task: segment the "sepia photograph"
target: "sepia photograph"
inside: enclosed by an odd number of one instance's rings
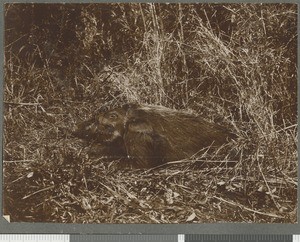
[[[297,224],[298,155],[297,104],[297,4],[279,3],[52,3],[5,3],[4,7],[3,150],[2,214],[10,222],[23,222],[87,224],[143,224],[268,223]]]

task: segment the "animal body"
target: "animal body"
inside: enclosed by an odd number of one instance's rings
[[[132,104],[125,104],[123,106],[109,110],[105,108],[100,110],[93,118],[80,124],[74,134],[83,139],[102,144],[110,149],[112,154],[134,161],[137,166],[147,168],[159,165],[169,161],[173,161],[191,157],[196,154],[202,149],[206,147],[218,147],[226,143],[232,138],[232,134],[227,130],[219,125],[208,122],[199,116],[188,112],[175,110],[160,106]]]

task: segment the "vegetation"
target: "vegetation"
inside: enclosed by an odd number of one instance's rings
[[[4,214],[9,214],[12,221],[90,223],[192,223],[219,222],[296,223],[297,206],[297,4],[172,4],[136,3],[114,4],[5,4],[5,13],[4,154]],[[233,167],[219,166],[197,167],[194,160],[176,162],[156,169],[142,170],[119,169],[118,160],[106,161],[105,157],[89,155],[88,144],[71,136],[68,131],[74,128],[77,123],[88,118],[103,104],[115,106],[129,101],[162,105],[172,108],[193,110],[208,120],[229,127],[238,137],[231,145],[238,153],[237,164]],[[209,161],[215,161],[216,157],[204,157]]]

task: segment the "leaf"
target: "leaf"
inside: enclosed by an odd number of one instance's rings
[[[91,210],[92,207],[91,206],[88,199],[87,198],[83,198],[82,201],[82,208],[85,210]]]
[[[173,192],[173,197],[176,198],[180,196],[180,194],[176,192]]]
[[[234,186],[237,188],[242,188],[244,186],[241,184],[237,183],[233,183],[233,187]]]
[[[193,221],[196,217],[196,215],[194,211],[187,219],[186,222],[188,222]]]
[[[35,172],[31,172],[27,174],[27,178],[29,178],[33,177],[34,173]]]
[[[173,191],[171,189],[167,189],[166,194],[165,192],[165,196],[167,204],[169,204],[169,205],[174,203],[173,198]]]
[[[236,189],[236,188],[230,185],[228,185],[227,187],[226,185],[226,190],[229,191],[235,191]]]
[[[279,208],[281,209],[279,210],[281,213],[289,211],[288,210],[288,208],[287,208],[283,206]]]
[[[152,208],[146,201],[142,200],[141,201],[140,199],[139,204],[142,208],[150,208],[151,209]]]
[[[265,189],[263,185],[261,185],[258,189],[257,191],[260,192],[265,192]]]
[[[205,205],[207,203],[208,199],[206,196],[204,199],[200,200],[198,200],[198,203],[201,205]]]

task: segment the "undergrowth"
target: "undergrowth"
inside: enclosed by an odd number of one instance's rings
[[[3,167],[4,183],[3,188],[4,214],[9,214],[12,221],[39,221],[71,223],[196,223],[219,222],[275,223],[295,223],[297,208],[297,84],[297,6],[291,4],[131,4],[5,4],[4,132]],[[131,101],[140,103],[157,104],[177,109],[192,110],[208,120],[227,127],[235,133],[237,138],[231,145],[238,153],[235,166],[199,166],[192,160],[185,160],[149,170],[122,168],[118,165],[122,160],[107,160],[106,156],[90,156],[89,149],[97,149],[72,136],[69,131],[75,128],[77,123],[90,117],[102,104],[116,106]]]

